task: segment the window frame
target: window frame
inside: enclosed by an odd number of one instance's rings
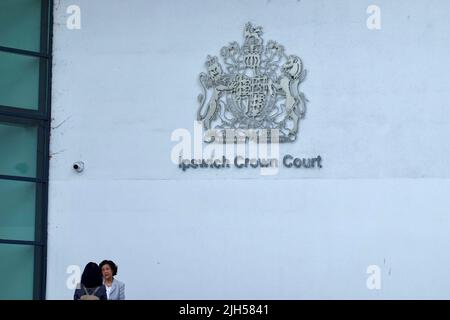
[[[15,54],[39,58],[39,85],[38,110],[25,109],[18,107],[0,105],[0,122],[8,123],[29,124],[38,127],[37,150],[37,168],[36,177],[27,177],[0,175],[0,180],[11,180],[32,182],[36,183],[35,226],[35,236],[34,241],[0,239],[0,244],[21,245],[33,245],[34,251],[33,299],[42,300],[46,298],[47,252],[48,199],[49,169],[50,154],[49,153],[51,113],[52,56],[53,18],[53,0],[41,0],[40,45],[40,52],[31,51],[0,46],[0,51]]]

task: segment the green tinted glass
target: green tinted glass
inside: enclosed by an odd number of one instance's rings
[[[39,103],[39,67],[40,59],[38,58],[4,52],[0,52],[0,105],[37,110]]]
[[[19,240],[25,240],[34,241],[35,227],[35,213],[36,187],[35,183],[16,181],[0,180],[0,239]]]
[[[41,0],[0,0],[0,46],[10,47],[20,49],[38,52],[40,51],[40,34],[41,12]]]
[[[0,122],[0,175],[7,175],[31,177],[36,177],[37,148],[37,127],[11,124],[5,124]]]
[[[33,284],[34,262],[34,247],[22,245],[0,244],[0,267],[1,281],[0,300],[33,299]]]

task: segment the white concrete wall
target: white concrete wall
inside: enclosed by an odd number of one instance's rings
[[[449,254],[450,244],[449,188],[450,130],[449,103],[450,66],[449,1],[404,0],[398,1],[308,0],[234,1],[56,0],[55,17],[53,88],[53,122],[50,196],[47,298],[70,299],[73,292],[66,287],[66,267],[109,258],[119,263],[119,278],[126,283],[128,299],[169,299],[450,298]],[[202,170],[182,172],[170,161],[172,131],[179,127],[192,130],[200,87],[197,79],[207,54],[219,55],[221,47],[235,40],[241,43],[243,26],[248,20],[264,27],[264,40],[274,39],[286,47],[287,53],[301,56],[310,74],[302,87],[310,103],[296,143],[280,146],[281,155],[323,156],[323,169],[307,171],[282,168],[277,176],[263,177],[255,169]],[[366,29],[367,7],[373,3],[381,7],[382,29],[374,32]],[[373,264],[381,267],[382,290],[366,289],[366,267]],[[82,30],[66,29],[66,7],[79,4],[82,16]],[[72,170],[72,162],[83,160],[87,167],[81,175]]]

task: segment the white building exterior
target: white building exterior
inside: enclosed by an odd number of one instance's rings
[[[119,265],[118,279],[126,283],[126,299],[331,299],[450,298],[448,267],[450,260],[450,181],[450,130],[449,103],[450,65],[449,2],[443,1],[263,0],[231,1],[56,0],[54,13],[52,121],[48,231],[47,299],[71,299],[73,292],[70,285],[74,264],[82,269],[87,262],[111,259]],[[272,39],[284,45],[287,53],[299,55],[309,73],[301,88],[310,102],[296,142],[280,145],[280,156],[323,157],[323,168],[315,170],[281,168],[276,175],[264,176],[256,169],[244,168],[181,170],[169,158],[176,142],[170,140],[173,131],[183,127],[193,132],[201,89],[197,74],[206,71],[204,64],[207,54],[219,56],[221,48],[233,40],[242,43],[244,25],[249,21],[263,27],[265,41]],[[76,4],[81,10],[81,29],[67,29],[68,7]],[[370,30],[367,25],[369,5],[380,8],[381,30]],[[78,174],[71,165],[79,160],[85,162],[85,170]],[[381,287],[372,291],[378,278]]]

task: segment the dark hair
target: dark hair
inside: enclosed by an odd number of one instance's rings
[[[100,264],[100,269],[102,269],[104,265],[109,265],[112,270],[113,276],[117,275],[117,274],[118,267],[117,266],[113,261],[109,260],[103,260]]]
[[[99,266],[95,263],[94,262],[90,262],[85,266],[81,279],[81,284],[85,286],[87,288],[93,288],[101,286],[103,284],[103,280],[101,270]]]

